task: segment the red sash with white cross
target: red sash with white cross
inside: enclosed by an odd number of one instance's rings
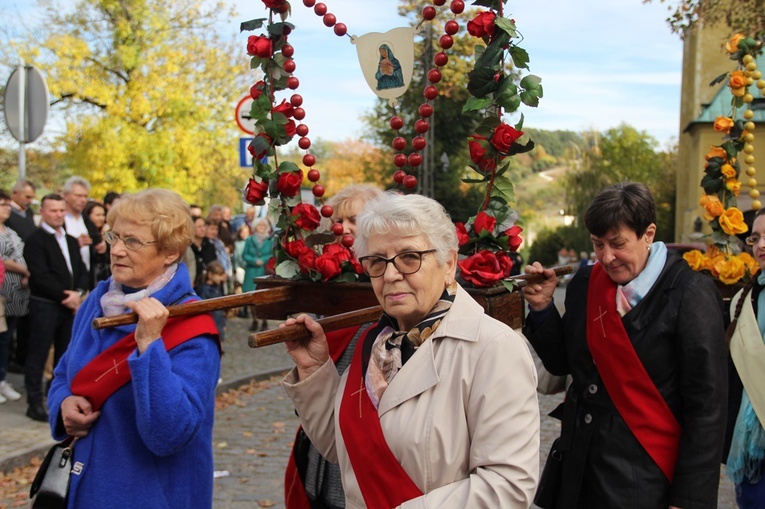
[[[636,352],[623,324],[622,319],[616,308],[616,295],[617,285],[610,278],[600,264],[595,264],[592,270],[588,287],[586,332],[588,345],[593,359],[607,391],[617,409],[629,428],[671,483],[678,454],[682,428],[647,372]]]
[[[72,394],[87,398],[91,404],[94,411],[99,409],[108,397],[121,387],[130,381],[131,375],[127,360],[131,353],[136,350],[135,334],[131,333],[121,339],[94,358],[75,375],[71,385]],[[169,318],[162,332],[162,340],[166,350],[170,350],[190,339],[205,334],[212,335],[217,338],[218,332],[215,323],[210,315],[205,314],[188,317]]]

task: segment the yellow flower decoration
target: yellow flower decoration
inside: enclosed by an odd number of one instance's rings
[[[707,161],[714,157],[718,157],[724,159],[722,160],[727,160],[727,152],[722,147],[718,146],[710,146],[710,151],[704,156]]]
[[[734,125],[734,121],[729,117],[722,116],[718,116],[715,120],[713,125],[714,131],[720,132],[729,133],[731,129]]]
[[[723,175],[727,179],[736,177],[736,171],[734,167],[730,164],[727,163],[723,165],[722,164],[721,171]]]
[[[750,276],[754,275],[759,269],[759,264],[749,253],[745,252],[741,252],[738,257],[742,262],[748,268]]]
[[[719,222],[722,229],[727,235],[736,235],[747,232],[748,228],[744,221],[743,213],[738,208],[730,207],[723,212],[723,213],[719,218]]]
[[[699,201],[700,206],[704,207],[704,217],[707,221],[711,221],[720,216],[724,211],[723,205],[717,196],[713,195],[708,195],[704,194]]]
[[[737,89],[741,88],[746,87],[747,81],[744,72],[739,70],[735,70],[730,73],[729,85],[731,89]]]
[[[745,265],[739,257],[735,256],[729,256],[731,257],[724,258],[716,263],[715,268],[719,275],[719,280],[725,284],[731,285],[736,283],[744,277],[746,273],[746,269]]]
[[[734,196],[738,196],[742,185],[741,181],[735,178],[729,178],[725,180],[725,186]]]
[[[691,250],[683,254],[683,258],[689,265],[693,270],[698,271],[702,270],[704,265],[704,261],[705,255],[701,251],[697,250]]]
[[[726,51],[731,54],[738,52],[738,47],[739,41],[745,38],[745,35],[741,33],[737,33],[732,36],[730,40],[726,42],[725,47]]]

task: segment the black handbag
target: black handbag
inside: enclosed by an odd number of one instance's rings
[[[67,439],[54,445],[47,453],[31,485],[30,494],[32,501],[31,509],[66,509],[72,463],[73,449],[76,438],[69,437]]]
[[[544,509],[554,509],[561,489],[563,473],[563,452],[558,448],[559,444],[560,438],[556,438],[552,445],[543,470],[534,499],[534,504]]]

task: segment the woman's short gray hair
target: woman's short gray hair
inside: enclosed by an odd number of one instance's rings
[[[395,232],[405,237],[422,235],[426,237],[431,247],[436,250],[436,258],[441,265],[450,259],[450,253],[458,251],[458,245],[455,227],[443,206],[433,199],[417,194],[404,195],[394,191],[389,191],[366,203],[363,210],[357,219],[354,247],[357,257],[368,256],[368,239],[371,234],[384,234]]]

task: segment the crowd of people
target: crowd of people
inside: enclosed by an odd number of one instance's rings
[[[351,186],[331,198],[335,222],[354,238],[353,250],[383,311],[376,322],[325,333],[315,316],[301,313],[280,325],[304,324],[311,338],[286,344],[296,367],[282,380],[301,422],[284,479],[287,509],[426,507],[577,508],[716,508],[721,461],[735,484],[740,508],[765,507],[765,428],[765,394],[761,377],[765,360],[765,277],[761,272],[733,299],[730,324],[725,323],[722,299],[711,279],[693,270],[656,238],[656,206],[646,185],[623,182],[600,191],[583,217],[595,255],[573,253],[578,269],[565,290],[565,313],[555,305],[556,273],[535,261],[524,270],[542,280],[522,288],[529,310],[522,333],[490,317],[457,281],[458,244],[454,225],[441,204],[427,197],[386,192],[369,185]],[[169,318],[167,306],[257,289],[257,277],[273,272],[274,234],[270,223],[249,208],[238,223],[227,206],[190,206],[174,191],[155,189],[92,200],[87,179],[69,177],[60,192],[41,195],[38,220],[30,207],[37,195],[34,183],[22,179],[0,197],[0,283],[6,323],[0,322],[0,404],[21,399],[23,394],[7,382],[8,369],[23,370],[28,418],[49,423],[55,439],[77,438],[73,460],[79,472],[70,482],[68,507],[85,507],[95,500],[135,507],[211,507],[213,483],[212,428],[227,314],[222,311],[195,317]],[[569,376],[564,402],[551,415],[561,420],[561,431],[539,475],[540,422],[536,371],[526,339],[551,375]],[[760,266],[765,269],[765,208],[756,215],[747,242]],[[136,312],[137,323],[95,332],[92,318]],[[253,331],[269,327],[255,309],[245,309]]]

